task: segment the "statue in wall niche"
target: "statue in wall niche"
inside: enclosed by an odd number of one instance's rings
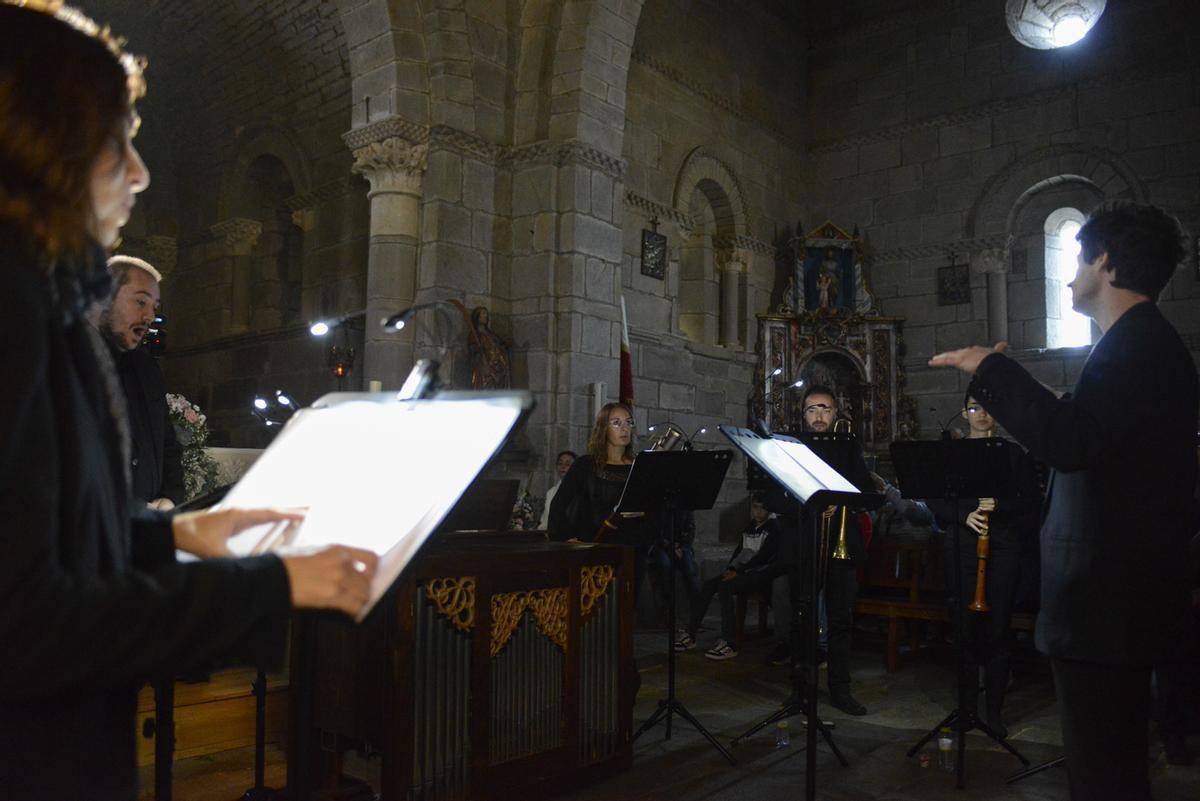
[[[791,315],[795,312],[792,304],[792,300],[795,293],[795,282],[794,277],[789,277],[782,294],[781,299],[775,313],[782,315]]]
[[[875,302],[865,282],[864,271],[861,261],[856,261],[854,267],[855,297],[855,312],[862,315],[871,314],[875,308]]]
[[[836,288],[832,274],[828,272],[822,271],[817,278],[818,300],[818,308],[825,309],[831,308],[836,297]]]
[[[839,261],[832,248],[828,248],[825,252],[825,257],[821,263],[820,271],[817,276],[818,308],[829,309],[837,305],[838,291],[838,281],[840,274],[840,268]]]
[[[491,329],[489,323],[489,313],[486,307],[478,306],[472,310],[470,317],[471,324],[468,339],[468,349],[471,366],[471,377],[472,387],[477,390],[492,389],[508,389],[511,384],[511,363],[509,343]]]

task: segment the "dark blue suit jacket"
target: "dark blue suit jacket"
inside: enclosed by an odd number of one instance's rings
[[[1042,585],[1036,640],[1039,649],[1053,657],[1116,665],[1152,665],[1163,660],[1182,635],[1187,606],[1187,545],[1190,535],[1190,505],[1196,475],[1197,371],[1187,347],[1153,302],[1143,302],[1121,316],[1094,347],[1070,396],[1057,398],[1014,361],[1001,354],[989,355],[980,365],[969,391],[1029,452],[1053,467],[1041,535]]]

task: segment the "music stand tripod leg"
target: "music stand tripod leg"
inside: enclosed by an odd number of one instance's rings
[[[956,721],[958,714],[957,708],[931,729],[912,747],[907,752],[908,757],[914,756],[918,751],[938,734],[942,728],[950,726]]]
[[[158,801],[171,801],[173,789],[173,765],[175,745],[174,696],[174,675],[170,675],[154,683],[155,716],[154,769],[154,798]]]
[[[675,661],[674,641],[676,626],[676,583],[677,561],[675,557],[675,550],[677,543],[677,511],[675,501],[668,496],[665,504],[667,524],[669,529],[668,544],[670,550],[668,554],[668,617],[667,640],[668,668],[668,690],[667,697],[659,701],[655,712],[635,733],[633,740],[651,728],[662,718],[666,718],[666,728],[665,739],[671,739],[671,714],[677,714],[692,725],[701,735],[705,737],[731,765],[736,764],[736,760],[694,716],[675,697]]]
[[[1066,764],[1066,756],[1061,756],[1042,763],[1017,771],[1005,780],[1008,785],[1017,782],[1048,769]]]

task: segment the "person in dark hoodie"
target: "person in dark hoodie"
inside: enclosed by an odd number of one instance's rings
[[[722,625],[721,638],[704,654],[708,659],[725,660],[737,657],[735,634],[735,595],[741,593],[768,592],[777,572],[776,558],[779,546],[779,529],[759,497],[751,496],[751,520],[734,550],[724,570],[704,583],[697,594],[690,599],[690,620],[686,630],[680,632],[674,646],[675,650],[686,650],[695,646],[697,632],[714,595],[720,598]]]

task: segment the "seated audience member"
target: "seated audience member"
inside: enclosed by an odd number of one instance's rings
[[[676,650],[688,650],[696,644],[696,634],[714,594],[719,595],[721,607],[722,625],[721,638],[704,654],[708,659],[725,660],[738,656],[735,646],[735,594],[768,591],[775,576],[775,559],[779,545],[779,530],[758,496],[751,496],[751,519],[723,572],[704,583],[691,606],[691,619],[686,630],[680,633],[674,645]]]
[[[578,456],[572,451],[564,450],[557,455],[555,469],[556,482],[547,492],[541,517],[537,529],[544,531],[548,530],[551,504],[562,483],[563,480]]]

